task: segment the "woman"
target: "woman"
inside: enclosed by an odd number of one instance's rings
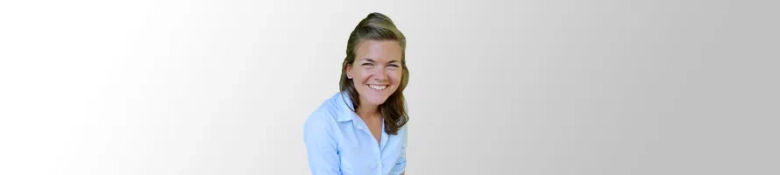
[[[340,92],[324,102],[317,110],[310,115],[304,126],[304,140],[306,145],[310,170],[316,175],[335,175],[339,174],[352,175],[393,175],[404,174],[406,163],[405,153],[407,140],[406,124],[408,120],[403,93],[408,81],[409,73],[405,63],[405,37],[395,26],[391,19],[381,13],[371,13],[358,24],[349,37],[340,80]]]

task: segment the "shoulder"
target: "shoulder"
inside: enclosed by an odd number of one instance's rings
[[[338,98],[338,93],[337,95],[326,100],[313,112],[309,115],[306,121],[304,126],[305,130],[317,128],[329,127],[337,123],[338,118],[340,114],[338,104],[336,103]]]
[[[407,123],[404,125],[400,128],[399,127],[398,134],[399,136],[403,136],[405,137],[407,136],[407,132],[409,125],[409,123]]]

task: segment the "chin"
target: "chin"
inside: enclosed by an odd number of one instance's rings
[[[371,105],[381,105],[385,103],[386,100],[387,102],[387,98],[379,99],[372,99],[368,98],[370,99],[366,99],[366,102]]]
[[[364,100],[366,101],[364,102],[370,105],[382,105],[387,99],[387,97],[366,97]]]

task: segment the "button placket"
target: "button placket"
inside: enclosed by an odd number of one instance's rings
[[[356,118],[359,122],[353,122],[359,130],[362,130],[370,141],[370,144],[374,145],[373,149],[376,160],[375,166],[375,171],[377,175],[381,175],[383,171],[382,160],[381,162],[382,157],[381,154],[382,150],[381,147],[381,143],[387,139],[388,138],[384,138],[380,137],[380,143],[378,143],[373,139],[375,139],[373,135],[365,122],[357,116],[355,116]],[[384,128],[383,126],[382,129],[382,133],[385,133]],[[383,125],[384,126],[384,122]]]

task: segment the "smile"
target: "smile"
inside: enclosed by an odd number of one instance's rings
[[[387,88],[387,86],[385,85],[368,85],[369,88],[376,90],[383,90]]]

